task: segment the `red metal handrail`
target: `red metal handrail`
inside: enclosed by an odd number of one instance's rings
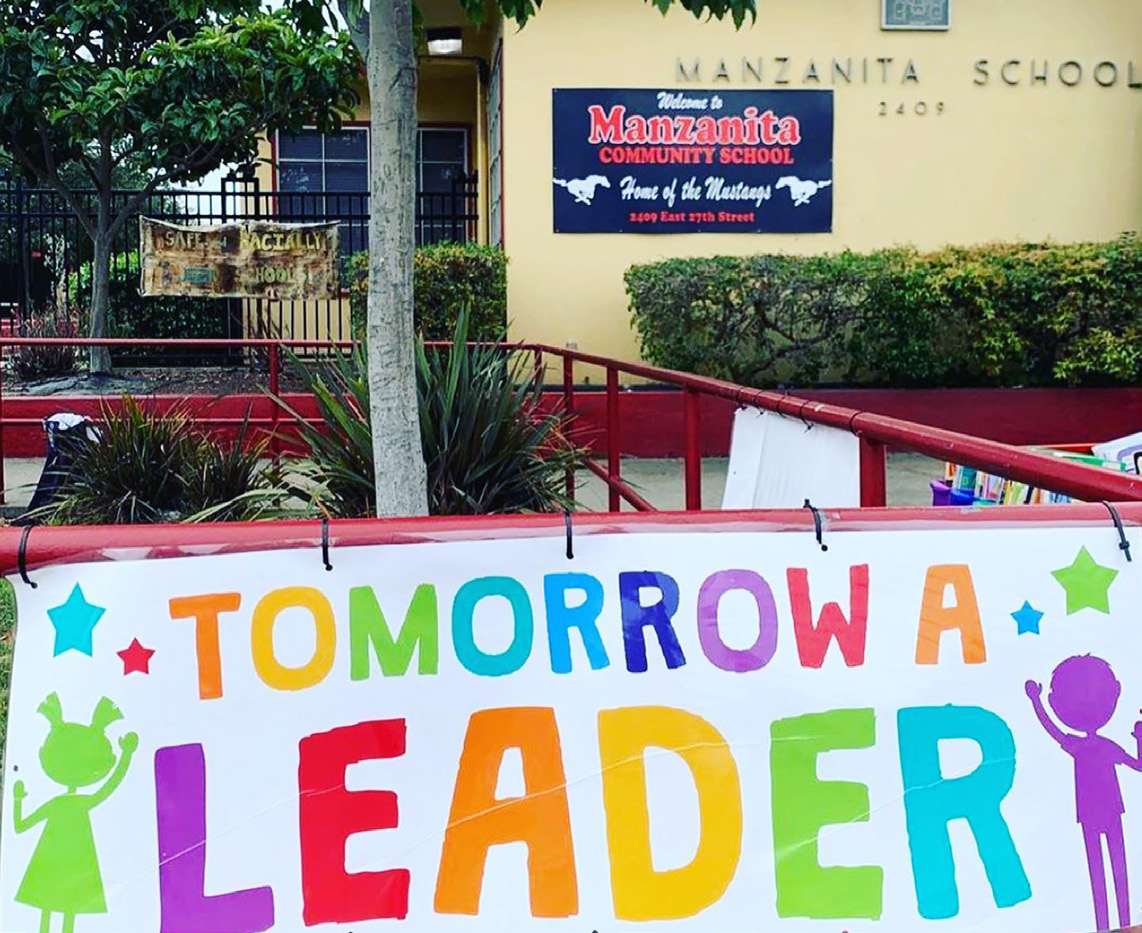
[[[687,407],[685,459],[686,504],[700,503],[701,463],[700,435],[696,398],[705,395],[785,415],[811,423],[849,431],[860,439],[861,505],[869,508],[886,506],[886,449],[890,447],[964,465],[1083,500],[1142,500],[1142,477],[1099,469],[1006,444],[907,421],[805,399],[768,390],[752,389],[709,377],[667,370],[641,363],[623,362],[593,354],[542,344],[530,344],[526,347],[569,361],[601,367],[607,374],[608,471],[612,502],[622,491],[613,481],[622,479],[617,432],[609,429],[619,423],[618,375],[622,373],[683,389]]]
[[[280,395],[281,355],[282,348],[293,350],[343,350],[352,348],[356,343],[351,340],[317,340],[282,338],[162,338],[140,339],[112,338],[57,338],[0,336],[0,358],[7,348],[54,346],[72,348],[94,347],[119,348],[216,349],[267,350],[269,392],[276,397]],[[3,435],[5,425],[14,423],[4,418],[3,371],[0,366],[0,505],[6,501],[6,490]],[[276,456],[280,451],[277,433],[282,418],[279,405],[273,405],[268,419],[271,433],[270,453]],[[260,423],[261,419],[207,419],[210,424],[221,426]]]
[[[574,414],[574,363],[603,367],[606,373],[606,469],[592,462],[589,467],[607,483],[610,511],[618,512],[624,500],[640,511],[653,508],[621,476],[620,373],[683,389],[686,441],[684,450],[686,501],[688,509],[701,508],[701,396],[719,398],[850,432],[860,438],[861,504],[866,507],[885,506],[886,449],[890,447],[968,466],[1084,500],[1142,500],[1142,478],[1091,467],[990,440],[766,390],[753,389],[720,380],[538,343],[504,344],[505,350],[533,353],[536,379],[543,381],[546,355],[561,359],[564,407]],[[268,349],[271,392],[280,377],[280,349],[345,349],[354,345],[352,340],[296,340],[285,338],[218,339],[161,339],[0,337],[0,354],[7,347],[34,346]],[[0,380],[0,496],[3,490],[3,384]]]
[[[68,526],[33,528],[25,541],[23,568],[27,571],[62,563],[119,559],[131,551],[150,559],[227,554],[274,549],[313,549],[315,561],[319,560],[323,541],[323,522],[307,520],[162,525]],[[482,540],[525,539],[550,542],[553,555],[561,555],[566,530],[563,516],[531,515],[344,520],[330,521],[328,541],[334,552],[340,547]],[[912,531],[953,527],[998,529],[1037,526],[1106,527],[1108,535],[1116,533],[1102,504],[1003,507],[983,510],[916,508],[881,510],[822,510],[827,534],[906,529]],[[572,533],[581,540],[604,534],[643,533],[667,534],[691,532],[815,533],[814,517],[806,510],[771,510],[750,512],[609,514],[575,514]],[[0,576],[20,570],[20,545],[25,529],[0,526]],[[1142,526],[1142,503],[1131,502],[1117,506],[1121,519],[1128,528]]]

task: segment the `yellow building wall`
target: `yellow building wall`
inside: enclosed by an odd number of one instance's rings
[[[672,257],[773,252],[806,253],[915,244],[923,249],[996,240],[1103,240],[1138,227],[1142,214],[1142,4],[1109,0],[952,0],[952,26],[949,32],[882,32],[879,0],[758,0],[758,23],[737,32],[730,23],[698,23],[681,9],[662,17],[641,0],[550,0],[524,30],[504,30],[504,206],[512,336],[627,358],[638,357],[622,279],[628,266]],[[552,232],[552,88],[746,89],[777,86],[778,57],[787,58],[788,88],[835,88],[834,223],[832,234],[557,235]],[[833,86],[832,59],[855,59],[854,84]],[[1073,88],[1060,83],[1057,66],[1072,59],[1082,64],[1082,81]],[[1116,63],[1116,85],[1099,87],[1091,70],[1102,61]],[[689,70],[700,59],[703,80],[689,83],[677,72],[680,58]],[[743,70],[742,58],[763,59],[763,82]],[[1032,59],[1038,72],[1049,62],[1047,84],[1029,83]],[[915,61],[919,83],[900,83],[908,59]],[[811,58],[823,79],[817,84],[803,82]],[[870,61],[868,84],[859,79],[865,57]],[[974,64],[988,59],[986,84]],[[1112,69],[1102,67],[1099,79],[1109,81]],[[727,80],[715,78],[724,59]]]
[[[418,118],[421,123],[465,125],[470,127],[474,134],[477,121],[475,63],[467,61],[441,62],[422,62],[418,88]]]
[[[469,129],[469,170],[477,172],[478,186],[477,212],[480,218],[477,233],[478,242],[486,242],[488,204],[486,126],[486,90],[478,59],[468,57],[457,59],[443,57],[421,60],[418,90],[418,119],[421,124],[464,126]],[[478,43],[465,39],[465,49],[471,49]]]

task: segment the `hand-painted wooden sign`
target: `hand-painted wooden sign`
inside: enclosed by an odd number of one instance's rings
[[[170,295],[227,298],[308,299],[331,298],[338,294],[338,227],[337,223],[301,224],[250,222],[209,226],[183,226],[147,218],[141,218],[142,267],[141,293],[146,296]]]

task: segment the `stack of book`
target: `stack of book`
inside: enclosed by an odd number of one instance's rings
[[[950,488],[950,504],[973,504],[982,506],[1068,503],[1072,501],[1071,497],[1032,486],[1028,484],[948,462],[943,482]],[[1134,463],[1091,455],[1045,448],[1031,448],[1037,452],[1051,456],[1083,463],[1100,468],[1123,472],[1134,472]]]

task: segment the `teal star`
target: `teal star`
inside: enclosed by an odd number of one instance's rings
[[[1084,545],[1070,566],[1055,571],[1051,574],[1066,590],[1067,616],[1086,608],[1090,608],[1108,614],[1110,614],[1108,592],[1110,586],[1118,575],[1118,571],[1098,564]]]
[[[1018,611],[1011,613],[1011,617],[1017,622],[1019,635],[1026,634],[1040,634],[1039,624],[1045,613],[1034,609],[1029,602],[1025,601],[1023,605]]]
[[[76,584],[66,602],[59,606],[48,610],[48,616],[55,630],[54,657],[70,650],[75,650],[92,657],[93,650],[92,637],[94,628],[106,611],[105,608],[96,606],[87,601],[80,586]]]

